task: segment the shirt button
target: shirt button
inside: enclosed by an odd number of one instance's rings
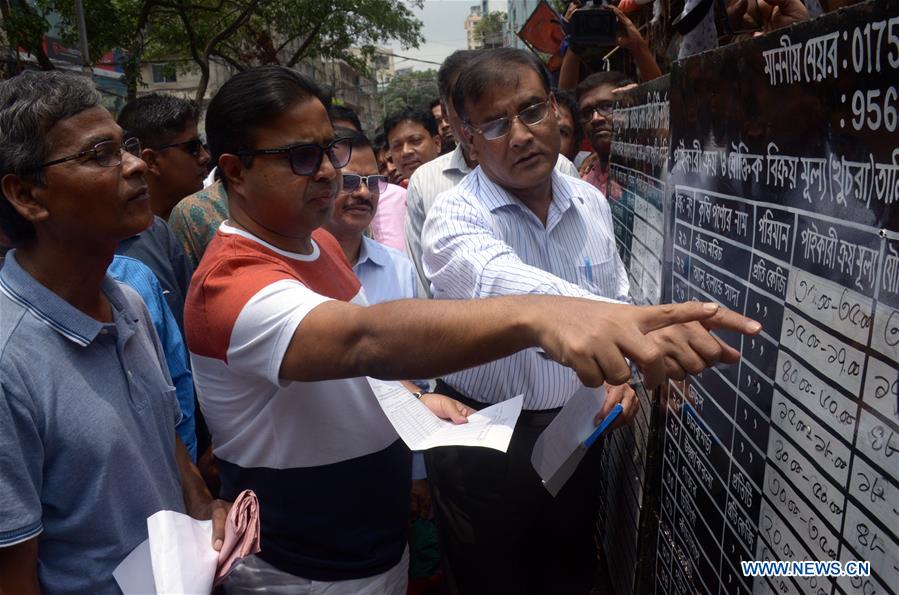
[[[129,378],[129,379],[133,379],[133,373],[130,369],[129,371],[128,369],[127,374]]]

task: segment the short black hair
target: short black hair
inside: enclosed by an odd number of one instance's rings
[[[348,138],[352,140],[352,149],[354,154],[357,149],[369,149],[374,155],[377,161],[377,155],[373,144],[365,134],[359,131],[349,128],[342,127],[340,128],[335,128],[335,138]]]
[[[452,87],[459,74],[465,65],[481,52],[481,50],[457,50],[445,58],[437,74],[439,95],[442,100],[449,102],[451,99]]]
[[[549,95],[550,89],[549,73],[541,61],[529,51],[510,48],[498,48],[479,51],[477,56],[466,65],[460,74],[452,90],[453,107],[464,123],[469,121],[465,103],[476,104],[490,89],[500,85],[517,85],[520,79],[519,72],[520,68],[529,69],[538,74],[545,92]]]
[[[194,101],[166,94],[154,93],[130,101],[123,108],[118,117],[117,122],[123,129],[127,137],[137,137],[144,148],[155,148],[170,143],[174,137],[183,132],[188,123],[199,121],[200,109]]]
[[[355,111],[347,106],[334,104],[329,107],[328,112],[329,117],[332,123],[337,120],[346,121],[352,123],[355,128],[358,132],[362,132],[363,128],[359,118]]]
[[[429,109],[433,110],[436,107],[441,105],[441,100],[438,98],[433,99],[429,104]]]
[[[213,161],[217,163],[223,153],[236,154],[243,150],[254,149],[257,130],[297,103],[314,99],[322,102],[327,110],[331,101],[315,82],[296,71],[282,66],[262,66],[249,69],[236,74],[223,85],[209,104],[206,117],[206,132]]]
[[[376,153],[381,150],[386,149],[387,145],[385,135],[382,133],[378,133],[372,140],[372,146]]]
[[[559,106],[566,109],[570,112],[573,123],[573,134],[575,141],[575,145],[579,146],[585,135],[580,116],[578,104],[572,92],[568,90],[555,90],[554,95]]]
[[[402,122],[407,121],[411,121],[422,125],[429,133],[432,137],[438,135],[438,128],[436,120],[430,110],[426,110],[422,108],[407,107],[390,115],[385,120],[383,126],[383,134],[389,146],[389,135],[392,130]]]
[[[588,76],[578,84],[575,90],[575,97],[578,103],[583,95],[601,86],[610,86],[614,88],[618,88],[635,82],[629,76],[621,72],[615,71],[603,71],[595,73]]]

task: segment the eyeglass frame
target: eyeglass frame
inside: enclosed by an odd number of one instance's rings
[[[123,153],[127,152],[140,160],[141,146],[139,139],[135,137],[130,137],[124,141],[106,140],[97,143],[91,148],[72,155],[46,162],[31,169],[31,171],[38,171],[47,167],[79,159],[89,155],[101,167],[116,167],[121,165]],[[118,144],[119,148],[118,153],[118,162],[109,164],[102,164],[97,157],[98,151],[97,147],[111,143]],[[132,149],[126,148],[130,144]]]
[[[546,100],[529,105],[512,116],[505,116],[491,120],[480,125],[480,127],[476,127],[468,121],[465,122],[465,127],[471,131],[479,133],[488,141],[500,140],[510,134],[515,120],[519,121],[530,130],[530,126],[535,126],[545,121],[549,114],[550,106],[554,101],[554,96],[551,92]],[[482,128],[501,121],[508,121],[509,125],[508,130],[501,135],[489,138]],[[529,110],[539,106],[545,106],[546,111],[544,115],[538,120],[529,124],[520,118],[521,114]]]
[[[387,190],[387,186],[389,185],[389,180],[387,176],[382,174],[375,174],[364,176],[357,174],[347,173],[349,174],[342,174],[341,181],[341,191],[351,193],[359,190],[364,183],[370,193],[379,195]],[[359,181],[355,188],[348,190],[344,187],[344,180],[348,177],[354,177],[359,178]],[[368,182],[371,179],[377,179],[378,184],[378,188],[377,192],[373,191]]]
[[[201,150],[208,151],[206,148],[204,143],[200,137],[197,137],[189,140],[168,144],[156,147],[146,147],[153,150],[160,151],[165,149],[184,146],[188,154],[195,158],[196,158],[201,154]],[[197,150],[193,151],[187,146],[192,144],[196,144]]]
[[[578,111],[578,115],[583,123],[591,122],[598,112],[602,117],[607,118],[615,112],[615,101],[612,102],[600,102],[606,104],[605,109],[599,105],[589,106],[589,108],[579,108]],[[590,110],[590,116],[585,116],[584,113],[588,109]]]
[[[346,166],[352,155],[352,139],[348,137],[334,138],[327,146],[322,146],[316,143],[300,143],[280,148],[239,150],[235,154],[241,157],[251,157],[263,155],[280,155],[284,154],[288,155],[288,162],[294,174],[300,176],[311,176],[320,169],[325,154],[328,153],[328,157],[331,164],[336,170]],[[293,163],[289,156],[291,152],[300,149],[308,147],[313,147],[318,149],[318,156],[316,160],[316,165],[307,173],[298,173],[294,167]],[[339,143],[347,143],[349,147],[345,164],[337,165],[332,155],[333,147]]]

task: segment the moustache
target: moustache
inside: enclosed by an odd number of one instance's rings
[[[367,199],[360,199],[351,203],[345,204],[343,208],[346,209],[358,207],[363,206],[373,210],[374,206],[373,203]]]

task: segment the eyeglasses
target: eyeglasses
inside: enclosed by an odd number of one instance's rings
[[[504,137],[510,132],[513,121],[517,119],[523,124],[528,127],[538,124],[548,116],[551,97],[544,101],[530,106],[522,110],[514,116],[510,117],[504,117],[489,121],[477,127],[467,123],[468,128],[484,136],[485,140],[495,140]]]
[[[190,140],[164,145],[157,147],[149,147],[154,150],[162,150],[175,147],[182,147],[193,157],[198,157],[201,151],[205,149],[203,142],[200,138],[195,138]]]
[[[388,186],[388,180],[387,176],[381,175],[376,175],[362,176],[355,174],[343,174],[342,179],[342,187],[343,191],[350,193],[354,192],[363,184],[367,185],[369,192],[374,195],[378,195],[386,191]]]
[[[601,102],[593,106],[586,106],[580,109],[579,114],[583,122],[587,122],[591,121],[596,113],[604,117],[608,117],[614,112],[615,102],[613,101],[608,101],[606,102]]]
[[[140,159],[141,149],[141,145],[137,138],[132,137],[122,143],[111,140],[103,141],[96,144],[90,149],[72,155],[47,162],[40,165],[34,168],[35,171],[54,165],[86,157],[92,158],[99,166],[106,167],[113,167],[121,165],[123,150]]]
[[[340,138],[334,140],[324,147],[317,144],[298,144],[283,148],[246,150],[237,152],[239,156],[275,155],[287,154],[293,174],[304,176],[312,175],[319,170],[324,155],[327,154],[330,162],[336,170],[346,166],[350,159],[352,151],[352,138]]]

